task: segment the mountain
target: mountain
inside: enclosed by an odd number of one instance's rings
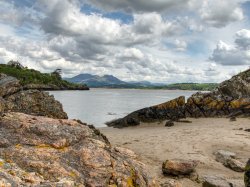
[[[131,81],[127,82],[123,81],[112,75],[106,75],[102,76],[94,75],[86,73],[87,74],[80,74],[74,77],[70,78],[65,78],[65,81],[66,80],[73,83],[84,84],[88,85],[89,87],[96,88],[104,88],[102,87],[111,88],[128,88],[149,89],[167,89],[171,90],[175,89],[184,90],[211,90],[215,88],[218,84],[214,83],[201,83],[203,84],[197,83],[185,83],[171,84],[167,85],[162,83],[152,83],[148,81]]]
[[[82,84],[86,84],[90,87],[126,87],[127,83],[111,75],[106,75],[102,76],[87,74],[80,74],[76,76],[71,78],[65,78],[65,80],[66,80],[73,83]]]

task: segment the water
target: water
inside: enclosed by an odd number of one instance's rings
[[[127,89],[92,89],[89,91],[51,91],[50,93],[54,95],[56,99],[60,101],[63,105],[64,110],[66,111],[70,119],[79,119],[86,123],[95,125],[97,127],[106,127],[105,122],[118,118],[123,117],[129,113],[142,108],[162,103],[170,100],[182,95],[188,97],[197,91],[166,90],[149,90]]]

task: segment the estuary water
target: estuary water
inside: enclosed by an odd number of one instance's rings
[[[182,95],[188,97],[197,91],[170,90],[151,90],[129,89],[93,89],[93,88],[88,91],[50,91],[50,94],[54,95],[55,98],[61,102],[65,111],[70,119],[79,119],[86,123],[95,125],[97,127],[106,127],[105,122],[125,116],[131,112],[142,108],[147,107],[165,102],[175,98]]]

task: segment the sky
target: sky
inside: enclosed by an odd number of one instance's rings
[[[88,73],[102,75],[111,74],[125,81],[147,81],[163,83],[190,82],[220,82],[250,67],[250,0],[156,0],[152,1],[138,0],[0,0],[0,63],[6,63],[10,60],[17,60],[25,66],[45,72],[50,72],[61,67],[64,77],[70,77],[82,73]]]

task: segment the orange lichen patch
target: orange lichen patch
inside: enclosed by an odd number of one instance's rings
[[[13,163],[13,161],[9,159],[4,160],[8,163]]]
[[[47,144],[41,144],[34,146],[39,149],[43,148],[41,149],[47,149],[52,148],[52,146]]]
[[[137,177],[136,172],[133,168],[131,168],[130,175],[131,176],[127,178],[126,183],[127,181],[127,186],[130,187],[137,187],[136,182]]]
[[[9,170],[8,173],[13,176],[15,176],[16,175],[14,171],[13,170]]]
[[[0,166],[1,168],[4,164],[4,162],[0,161]]]
[[[127,180],[127,187],[134,187],[133,180],[130,176]]]
[[[22,148],[22,145],[21,144],[17,144],[16,143],[15,148],[20,149]]]
[[[207,104],[207,106],[211,109],[215,109],[219,110],[222,109],[225,104],[226,103],[222,101],[218,101],[214,100],[213,101]]]
[[[231,108],[235,108],[233,109],[239,108],[245,105],[250,105],[250,102],[247,101],[243,98],[236,100],[230,102],[230,104]]]
[[[75,178],[77,177],[77,174],[73,171],[72,170],[69,174],[70,177]]]
[[[153,106],[159,109],[177,108],[179,106],[183,106],[185,103],[185,98],[186,97],[182,96],[178,98],[167,102],[163,103],[159,105]]]
[[[46,144],[38,144],[40,145],[36,145],[35,148],[40,149],[55,149],[61,151],[65,151],[69,149],[66,147],[56,147],[52,145]]]

